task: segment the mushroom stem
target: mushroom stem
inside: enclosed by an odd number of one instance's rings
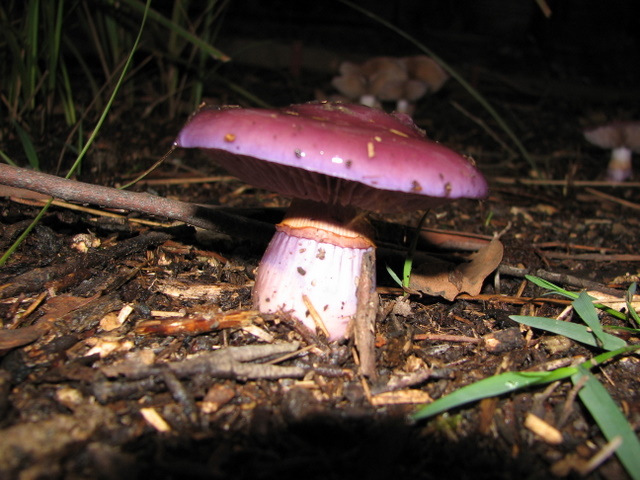
[[[345,336],[349,324],[357,310],[357,288],[364,254],[375,249],[368,225],[354,208],[323,204],[307,200],[294,200],[283,222],[276,226],[277,230],[260,263],[253,292],[253,298],[256,308],[264,313],[288,312],[313,330],[317,324],[316,311],[329,334],[331,341]],[[314,307],[314,316],[310,312],[309,303]]]
[[[612,150],[612,154],[607,169],[607,179],[616,182],[622,182],[629,178],[632,174],[632,153],[631,149],[624,147],[620,147]]]

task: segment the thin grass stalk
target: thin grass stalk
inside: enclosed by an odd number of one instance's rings
[[[148,15],[150,19],[167,28],[167,29],[174,30],[181,36],[191,43],[200,48],[212,57],[218,60],[225,62],[231,60],[228,56],[208,43],[179,25],[175,25],[168,19],[158,12],[150,8]],[[121,0],[122,3],[127,5],[137,11],[144,11],[144,4],[137,0]]]
[[[9,20],[9,16],[7,12],[4,8],[0,8],[0,28],[3,32],[3,38],[6,43],[0,49],[3,55],[0,59],[2,62],[1,66],[5,83],[4,87],[6,91],[6,95],[2,95],[4,103],[9,111],[10,118],[16,118],[20,103],[20,92],[23,78],[26,78],[26,71],[16,30]],[[9,6],[9,12],[12,11],[12,6]]]
[[[115,0],[109,0],[108,3],[111,8],[110,8],[108,13],[102,17],[103,33],[103,42],[109,46],[108,54],[110,55],[109,64],[112,68],[123,56],[124,46],[130,43],[127,32],[111,13],[115,13],[117,6]]]
[[[24,103],[32,110],[35,106],[35,96],[38,73],[37,51],[38,45],[40,2],[38,0],[32,0],[28,2],[25,29],[24,61],[25,65],[26,75],[24,87]]]
[[[94,17],[89,9],[87,2],[83,0],[82,7],[84,14],[83,22],[85,25],[91,39],[92,39],[94,48],[104,74],[107,78],[109,75],[109,71],[108,62],[106,56],[106,52],[99,34]]]
[[[97,111],[101,111],[103,107],[103,103],[100,97],[96,98],[98,96],[98,92],[102,91],[106,83],[110,83],[111,77],[108,78],[107,82],[103,82],[101,87],[99,84],[93,72],[89,66],[73,40],[65,36],[63,39],[65,49],[74,60],[79,67],[83,74],[83,77],[86,81],[92,96],[95,99],[91,102],[94,103]]]
[[[46,5],[46,10],[52,10],[44,12],[50,19],[51,24],[49,29],[49,33],[47,42],[48,64],[47,99],[47,110],[49,113],[53,111],[57,77],[58,65],[61,59],[61,41],[63,22],[63,13],[65,4],[64,0],[59,0],[56,5],[50,0]],[[61,66],[65,67],[62,62]]]
[[[109,112],[117,94],[125,80],[128,71],[133,59],[133,56],[139,44],[150,9],[151,0],[147,0],[146,7],[144,11],[142,22],[136,38],[123,69],[118,81],[93,131],[65,178],[70,178],[82,161],[88,150],[93,143]]]
[[[170,62],[166,69],[166,72],[162,72],[165,79],[165,86],[168,103],[168,110],[170,118],[175,117],[179,100],[178,96],[179,70],[174,62]],[[168,53],[174,58],[179,58],[184,46],[184,42],[179,42],[181,39],[175,28],[170,29],[167,44]],[[171,18],[172,24],[178,26],[188,19],[186,13],[183,9],[183,2],[175,2],[172,9]],[[190,2],[185,2],[187,9]]]

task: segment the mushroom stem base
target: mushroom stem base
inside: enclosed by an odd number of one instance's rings
[[[632,174],[632,152],[630,148],[623,147],[613,149],[607,171],[607,179],[616,182],[622,182],[628,179]]]
[[[254,306],[263,313],[288,312],[314,331],[319,317],[332,341],[345,336],[349,323],[357,311],[357,294],[363,259],[366,253],[374,251],[373,242],[365,236],[361,242],[354,242],[352,237],[344,235],[345,225],[326,225],[328,232],[310,234],[311,231],[320,230],[318,222],[312,223],[313,227],[299,226],[298,217],[285,219],[271,241],[259,266],[253,293]],[[344,237],[348,240],[345,245],[336,245],[336,240]],[[342,233],[336,236],[331,233],[336,228]],[[375,286],[375,279],[370,283]]]

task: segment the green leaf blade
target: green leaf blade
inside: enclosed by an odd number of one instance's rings
[[[559,379],[557,371],[552,372],[508,372],[487,378],[463,387],[421,408],[411,417],[415,420],[424,419],[471,402],[512,392],[530,386],[552,382]],[[563,371],[559,378],[566,378],[576,372],[574,368],[558,369]]]
[[[513,315],[508,317],[519,323],[535,328],[558,334],[587,345],[596,347],[600,346],[594,332],[589,330],[587,326],[557,320],[543,317],[534,317]],[[613,335],[602,332],[601,337],[604,340],[602,346],[610,351],[618,349],[627,345],[625,341],[620,338]]]
[[[580,368],[578,372],[572,376],[573,384],[579,384],[585,376],[587,380],[579,392],[579,397],[594,419],[608,442],[617,437],[622,438],[622,444],[617,448],[616,453],[620,461],[633,479],[640,480],[640,441],[623,414],[606,389],[593,374],[584,368]]]

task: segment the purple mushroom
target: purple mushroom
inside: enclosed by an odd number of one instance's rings
[[[369,107],[336,103],[310,103],[273,110],[235,108],[205,108],[197,112],[181,131],[175,143],[179,147],[208,149],[215,162],[246,182],[294,198],[285,218],[280,224],[259,265],[253,293],[254,306],[265,314],[286,311],[312,329],[321,321],[331,340],[343,337],[356,311],[356,293],[363,256],[375,248],[372,231],[361,211],[386,212],[390,213],[429,208],[459,198],[483,198],[487,193],[487,183],[472,162],[440,144],[428,140],[406,114],[391,115]]]
[[[632,176],[632,151],[640,152],[640,121],[615,121],[600,126],[588,129],[583,132],[586,140],[593,144],[602,148],[611,149],[612,153],[607,168],[607,179],[616,182],[621,182],[626,180]]]

